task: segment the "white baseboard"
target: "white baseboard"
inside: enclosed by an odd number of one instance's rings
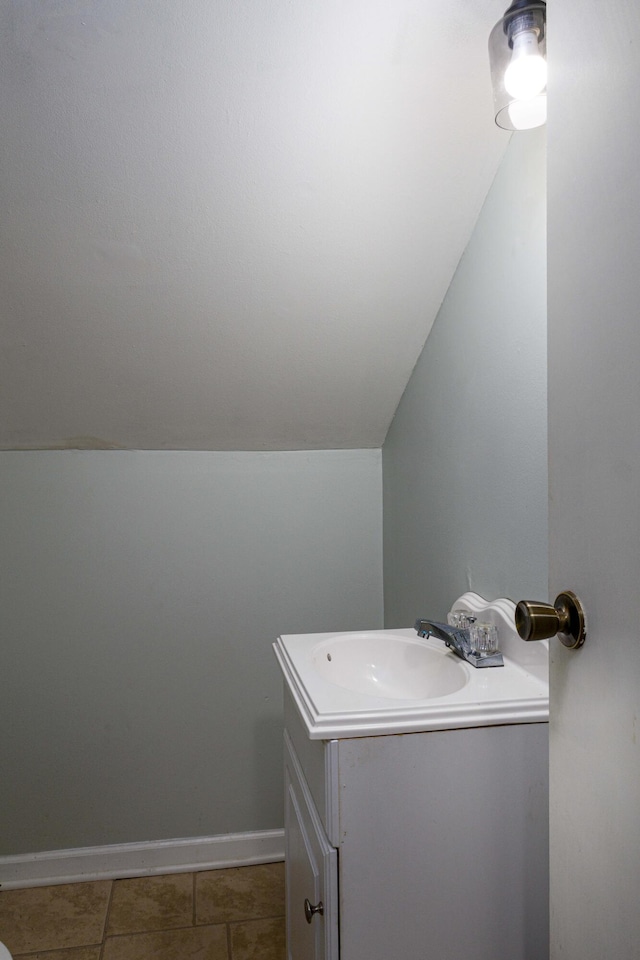
[[[284,830],[274,830],[207,837],[120,844],[59,850],[13,856],[0,857],[0,886],[2,890],[105,879],[114,879],[170,873],[189,872],[284,860]]]

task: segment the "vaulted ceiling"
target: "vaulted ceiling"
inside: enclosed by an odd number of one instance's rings
[[[288,449],[380,446],[468,239],[506,146],[508,136],[494,126],[486,47],[489,31],[504,9],[490,0],[0,0],[0,448],[115,447],[170,449]]]

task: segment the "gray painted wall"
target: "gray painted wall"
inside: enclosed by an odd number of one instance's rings
[[[278,633],[382,627],[382,504],[380,450],[270,453],[71,452],[0,452],[0,599],[2,735],[0,739],[0,854],[102,844],[282,827],[281,682],[270,644]]]
[[[452,601],[469,588],[486,597],[545,598],[547,594],[546,304],[545,231],[545,129],[514,135],[450,288],[394,418],[383,449],[385,616],[387,627],[411,625],[417,615],[444,616]]]
[[[9,854],[86,845],[216,834],[281,826],[281,684],[270,643],[278,633],[382,627],[382,487],[380,450],[268,453],[0,452],[0,596],[2,737],[0,741],[0,853]],[[453,599],[469,587],[487,596],[546,596],[546,385],[544,132],[514,137],[390,430],[383,452],[386,623],[406,626],[420,613],[442,616]]]

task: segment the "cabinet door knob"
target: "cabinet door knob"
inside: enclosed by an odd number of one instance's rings
[[[550,638],[557,635],[563,644],[570,648],[578,648],[585,642],[586,632],[586,621],[583,607],[577,596],[569,590],[559,594],[553,605],[538,602],[522,601],[517,604],[515,614],[516,629],[521,638],[528,641]]]
[[[304,902],[304,910],[307,923],[311,924],[314,914],[324,915],[324,907],[322,901],[319,901],[317,905],[312,905],[307,897]]]

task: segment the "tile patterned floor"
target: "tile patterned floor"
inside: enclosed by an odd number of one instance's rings
[[[284,863],[274,863],[185,874],[71,884],[0,892],[0,937],[17,960],[164,960],[285,960],[284,894]]]

